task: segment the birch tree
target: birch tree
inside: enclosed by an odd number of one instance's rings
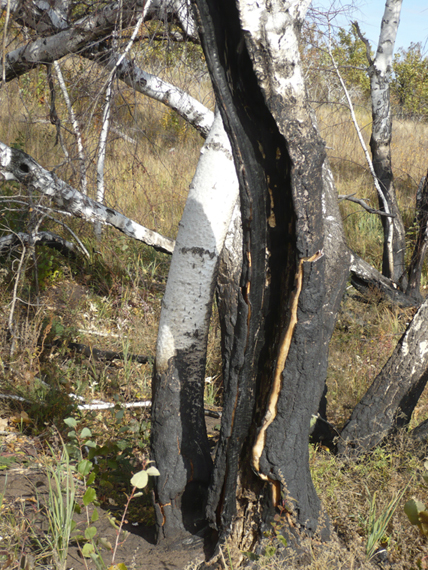
[[[204,520],[205,495],[211,477],[212,467],[204,416],[204,389],[206,354],[210,316],[217,273],[217,266],[238,194],[234,164],[229,142],[223,127],[221,115],[217,113],[212,129],[201,151],[201,155],[180,224],[162,305],[153,378],[152,443],[154,457],[160,473],[160,482],[156,486],[156,519],[162,537],[168,538],[186,525],[194,531],[195,520]]]
[[[366,53],[369,66],[370,88],[373,124],[370,145],[375,173],[382,191],[379,195],[379,209],[387,213],[391,213],[394,217],[390,218],[381,216],[384,233],[384,243],[382,267],[382,273],[395,283],[406,288],[407,282],[405,259],[405,231],[394,188],[391,157],[392,119],[390,95],[390,86],[392,75],[393,54],[400,16],[402,0],[387,0],[385,7],[375,59],[371,58],[369,41],[360,33],[358,23],[355,26],[361,38],[366,44]]]
[[[285,507],[308,532],[316,532],[321,509],[309,473],[307,446],[311,414],[317,409],[324,385],[328,344],[347,274],[347,267],[340,221],[333,214],[326,225],[336,229],[324,243],[323,202],[326,208],[332,198],[331,183],[322,143],[307,107],[299,62],[297,34],[308,3],[294,2],[288,7],[276,2],[271,13],[263,5],[239,3],[235,6],[198,2],[201,35],[218,102],[231,142],[240,186],[243,235],[243,262],[228,376],[225,380],[225,395],[221,434],[207,504],[208,519],[224,540],[231,532],[238,547],[245,550],[254,546],[259,530],[255,522],[264,503],[271,510],[283,504],[282,491],[294,498]],[[155,376],[153,430],[166,434],[159,440],[153,439],[154,453],[159,447],[165,466],[170,457],[169,478],[158,484],[156,493],[159,533],[161,537],[171,537],[181,533],[199,511],[198,505],[188,499],[191,495],[198,504],[205,493],[194,494],[195,468],[204,442],[198,437],[199,448],[182,450],[179,435],[187,432],[186,395],[180,394],[178,380],[172,366],[176,355],[160,364],[171,367],[165,383]],[[334,270],[335,279],[326,285],[325,267]],[[265,50],[270,57],[260,58],[260,50]],[[160,405],[165,411],[162,418],[156,410]],[[336,244],[344,257],[338,261]],[[168,421],[180,427],[168,430]],[[178,403],[171,407],[171,397]]]

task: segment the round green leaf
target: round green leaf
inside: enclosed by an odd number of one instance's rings
[[[100,538],[100,544],[107,550],[108,550],[112,551],[113,549],[111,542],[110,542],[105,538]]]
[[[84,557],[91,557],[91,554],[94,553],[94,547],[91,543],[87,543],[83,546],[82,551],[82,553]]]
[[[131,485],[140,489],[145,488],[148,482],[148,475],[146,471],[142,470],[134,475],[131,480]]]
[[[152,466],[150,466],[146,471],[147,475],[152,476],[160,476],[160,473],[156,467]]]
[[[99,517],[99,515],[97,509],[94,509],[94,510],[91,517],[91,522],[95,522],[98,521]]]
[[[84,428],[83,428],[80,434],[80,436],[83,440],[83,438],[91,437],[92,435],[92,433],[90,429],[86,427]]]
[[[92,472],[88,477],[86,481],[87,486],[88,485],[92,485],[96,477],[96,473],[94,472]]]
[[[96,527],[87,527],[85,531],[85,538],[88,540],[92,540],[95,536],[97,532],[97,531]]]
[[[72,428],[76,428],[77,424],[77,422],[74,418],[70,417],[65,419],[64,418],[64,423],[68,426]]]
[[[415,499],[409,499],[404,506],[404,510],[409,519],[410,523],[413,525],[419,525],[420,523],[419,518],[419,514],[425,510],[425,506],[422,502]]]
[[[96,499],[96,492],[94,488],[90,487],[88,487],[82,499],[84,506],[88,506],[91,503]]]
[[[93,466],[92,462],[86,459],[83,460],[78,463],[78,472],[83,476],[87,476],[90,472],[92,470]]]

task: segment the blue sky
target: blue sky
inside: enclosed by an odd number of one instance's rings
[[[425,52],[428,52],[428,4],[427,0],[403,0],[399,28],[396,43],[396,50],[401,47],[408,48],[411,42],[421,42],[426,47]],[[385,4],[385,0],[357,0],[353,3],[357,8],[348,16],[339,16],[336,20],[336,24],[342,27],[349,27],[349,22],[357,19],[363,32],[370,41],[375,50],[379,38],[381,19],[384,12]],[[328,8],[332,5],[332,0],[313,0],[313,5]],[[352,3],[348,0],[336,0],[333,5],[335,9],[348,6]]]

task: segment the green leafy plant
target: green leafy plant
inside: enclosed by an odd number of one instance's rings
[[[130,505],[131,500],[142,495],[141,490],[147,486],[150,476],[159,476],[159,471],[153,466],[148,466],[149,462],[145,462],[142,469],[133,475],[130,482],[132,487],[131,493],[127,495],[122,517],[118,526],[112,518],[111,522],[116,530],[116,539],[114,547],[105,539],[97,537],[97,529],[94,525],[99,517],[97,508],[99,504],[94,484],[99,471],[99,464],[95,464],[95,458],[101,456],[112,449],[110,446],[98,446],[92,438],[92,432],[87,426],[78,431],[78,421],[71,417],[64,420],[65,424],[72,429],[68,434],[69,442],[66,447],[69,454],[77,459],[77,474],[84,486],[85,490],[81,500],[82,504],[75,503],[74,511],[80,513],[85,509],[86,515],[86,527],[84,531],[73,535],[72,539],[78,543],[84,558],[90,558],[98,569],[107,568],[98,548],[98,544],[112,551],[112,565],[115,559],[119,545],[127,538],[128,534],[121,531]],[[126,570],[126,566],[122,563],[109,567],[114,570]],[[119,410],[116,415],[117,419],[122,419],[123,410]],[[113,469],[118,464],[114,461],[109,464]],[[74,524],[72,530],[76,529],[77,524]],[[92,507],[92,515],[88,509]],[[83,450],[87,451],[86,458]]]
[[[98,504],[96,491],[93,485],[96,477],[96,472],[94,469],[94,464],[92,460],[84,457],[84,450],[94,449],[98,446],[92,439],[92,433],[90,429],[85,427],[78,433],[76,431],[78,424],[75,418],[69,417],[64,420],[67,426],[73,429],[67,434],[71,442],[66,445],[67,452],[78,460],[77,467],[77,475],[83,483],[85,490],[82,499],[82,505],[76,503],[74,507],[75,512],[82,513],[82,507],[86,512],[86,523],[87,525],[82,534],[74,534],[73,539],[79,544],[84,543],[81,549],[82,555],[86,558],[91,558],[98,568],[104,568],[105,566],[98,551],[95,539],[98,530],[92,525],[98,520],[99,516],[97,509]],[[88,509],[91,505],[94,507],[91,515]],[[77,527],[76,523],[74,523],[73,530]]]

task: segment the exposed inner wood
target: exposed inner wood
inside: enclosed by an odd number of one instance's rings
[[[252,450],[252,462],[255,470],[261,479],[268,481],[273,485],[273,498],[275,506],[280,499],[280,493],[278,493],[278,482],[271,479],[266,475],[260,471],[260,459],[264,449],[266,440],[266,431],[276,417],[277,411],[277,404],[282,385],[282,374],[289,351],[293,335],[297,321],[297,312],[299,299],[302,288],[303,278],[303,264],[306,262],[315,262],[324,255],[323,251],[318,251],[313,256],[301,258],[299,262],[298,269],[295,278],[295,287],[292,294],[290,310],[291,313],[289,325],[284,332],[280,345],[272,386],[268,402],[267,410]]]

